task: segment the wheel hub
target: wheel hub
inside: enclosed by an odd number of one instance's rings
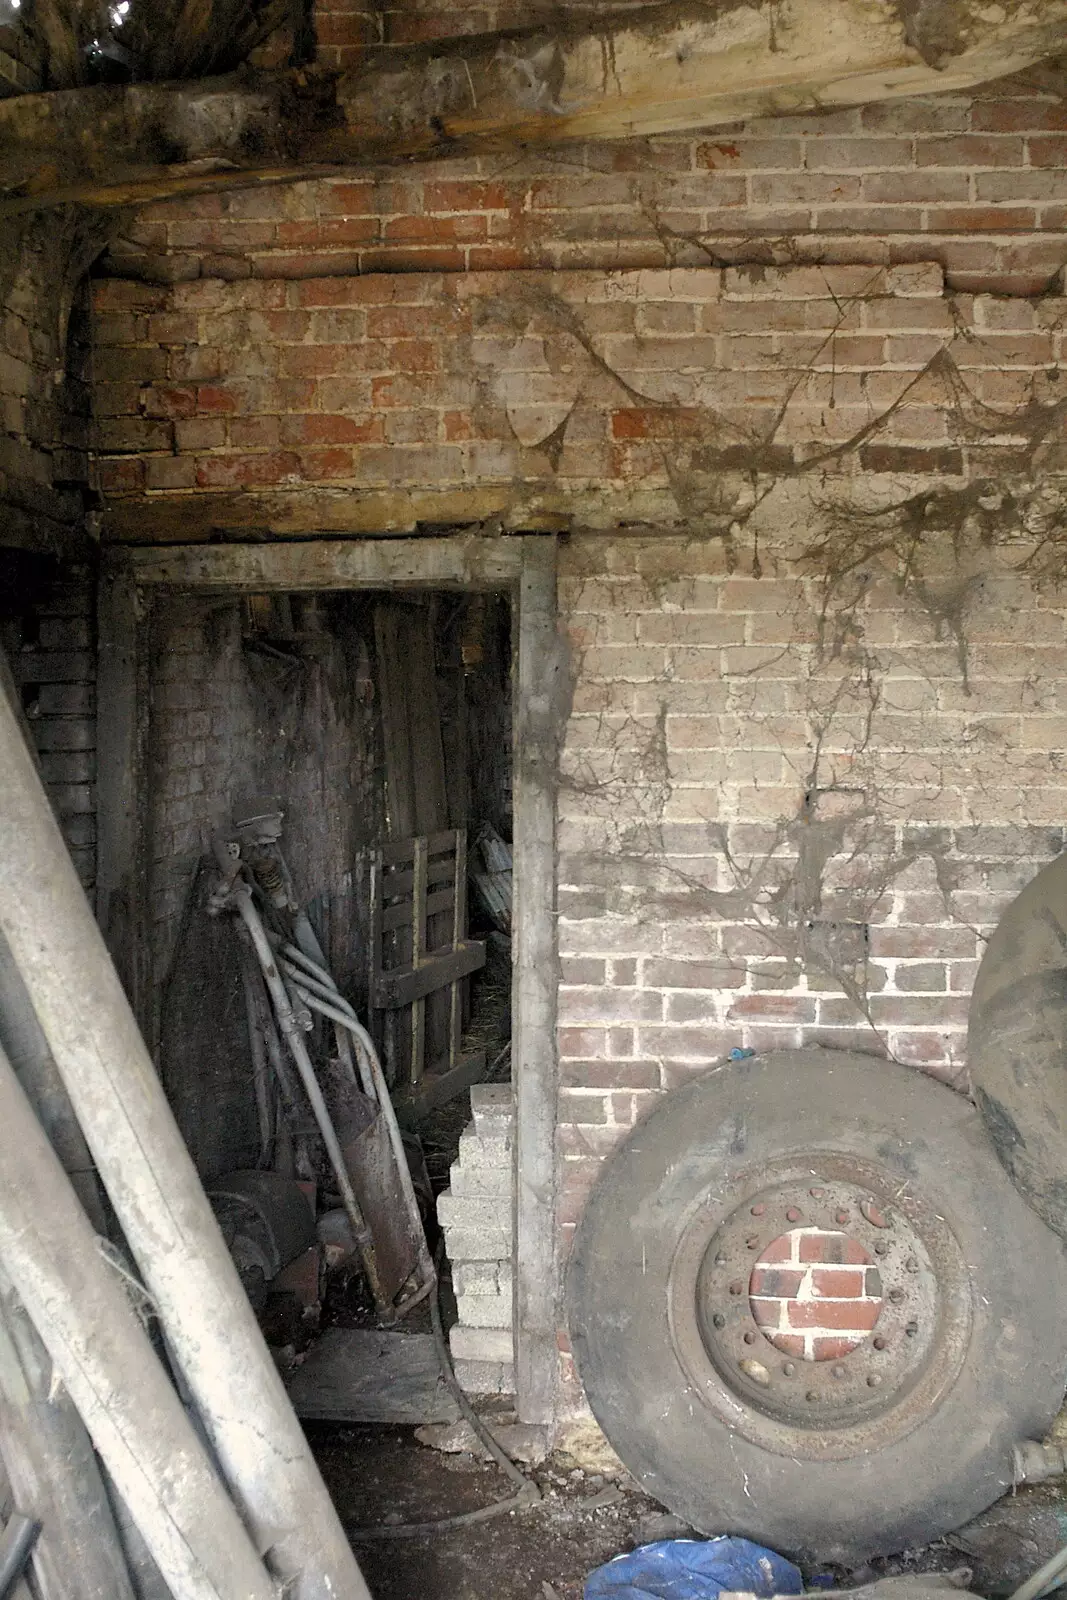
[[[969,1282],[957,1243],[943,1220],[901,1189],[899,1177],[851,1156],[817,1153],[738,1177],[705,1197],[684,1231],[671,1272],[671,1324],[675,1347],[699,1396],[739,1431],[780,1453],[826,1458],[847,1456],[908,1432],[955,1379],[965,1353],[970,1324]]]
[[[852,1420],[887,1409],[928,1356],[936,1328],[938,1287],[928,1253],[915,1230],[899,1214],[883,1213],[874,1195],[854,1184],[828,1182],[805,1187],[792,1182],[764,1189],[726,1218],[715,1234],[701,1264],[697,1290],[697,1316],[705,1348],[720,1373],[764,1412],[809,1426]]]

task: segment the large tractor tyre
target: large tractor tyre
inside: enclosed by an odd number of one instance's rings
[[[608,1438],[642,1486],[701,1532],[748,1535],[798,1558],[849,1563],[928,1541],[967,1521],[1013,1485],[1013,1444],[1043,1434],[1062,1401],[1067,1363],[1067,1275],[1062,1246],[1021,1200],[993,1154],[978,1115],[964,1099],[913,1070],[859,1055],[805,1048],[723,1065],[668,1095],[602,1167],[576,1237],[567,1281],[570,1328],[578,1369],[592,1409]]]
[[[1067,1238],[1067,854],[1043,869],[1006,910],[989,942],[978,973],[969,1011],[968,1060],[975,1100],[996,1151],[1017,1188],[1052,1229]]]

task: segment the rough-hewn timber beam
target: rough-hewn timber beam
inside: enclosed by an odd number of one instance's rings
[[[750,117],[817,110],[902,96],[962,89],[1026,67],[1067,48],[1067,0],[1014,0],[992,6],[976,0],[689,0],[601,18],[597,23],[467,37],[426,46],[371,52],[362,67],[343,77],[296,73],[121,88],[100,87],[0,100],[0,213],[71,200],[116,205],[193,190],[286,180],[342,168],[463,153],[471,150],[708,128]]]

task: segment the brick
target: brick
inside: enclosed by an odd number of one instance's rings
[[[787,1316],[789,1328],[796,1330],[814,1329],[855,1330],[872,1331],[878,1320],[881,1308],[878,1303],[859,1300],[829,1301],[824,1300],[816,1302],[789,1301]]]
[[[860,1244],[846,1233],[824,1232],[800,1232],[797,1236],[798,1257],[802,1262],[844,1265],[866,1265],[868,1257]]]

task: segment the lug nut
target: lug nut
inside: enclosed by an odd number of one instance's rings
[[[909,1337],[913,1337],[917,1335],[919,1330],[919,1325],[915,1320],[905,1326],[905,1334]]]
[[[721,1313],[715,1313],[712,1320],[715,1328],[720,1330],[725,1327],[726,1319]]]
[[[880,1257],[884,1257],[888,1253],[889,1247],[888,1242],[879,1240],[874,1243],[873,1249],[875,1254]]]
[[[832,1375],[838,1379],[845,1377],[846,1373],[846,1369],[843,1365],[837,1364],[832,1369]]]
[[[786,1218],[788,1222],[795,1223],[801,1219],[801,1212],[795,1207],[791,1207],[786,1210]]]
[[[845,1224],[849,1222],[850,1218],[850,1213],[846,1210],[842,1209],[835,1212],[835,1219],[838,1224]]]
[[[755,1342],[757,1335],[753,1330],[749,1329],[744,1332],[743,1337],[744,1342],[749,1345],[753,1344]]]
[[[880,1386],[882,1382],[881,1376],[877,1374],[870,1374],[867,1379],[867,1385],[872,1388],[876,1388]]]
[[[759,1236],[752,1235],[748,1237],[746,1241],[747,1249],[754,1250],[758,1248],[760,1241]]]
[[[755,1217],[759,1217],[763,1215],[766,1209],[764,1203],[758,1202],[751,1207],[750,1214]]]
[[[784,1375],[790,1377],[796,1374],[796,1365],[792,1362],[785,1362],[782,1369]]]
[[[894,1288],[889,1291],[888,1296],[889,1301],[894,1304],[899,1304],[904,1300],[905,1294],[903,1290],[899,1288]]]
[[[728,1260],[727,1256],[723,1254],[718,1254],[715,1259],[715,1265],[720,1267],[726,1265]]]
[[[908,1257],[904,1264],[904,1269],[909,1273],[916,1273],[919,1269],[919,1265],[917,1259],[913,1257]]]
[[[744,1285],[740,1280],[735,1280],[729,1284],[729,1293],[733,1296],[738,1296],[743,1293]]]
[[[886,1349],[887,1345],[887,1340],[881,1336],[876,1336],[873,1341],[873,1345],[876,1350],[882,1351]]]
[[[825,1190],[821,1187],[812,1187],[809,1191],[810,1196],[815,1199],[822,1199],[825,1194]]]

